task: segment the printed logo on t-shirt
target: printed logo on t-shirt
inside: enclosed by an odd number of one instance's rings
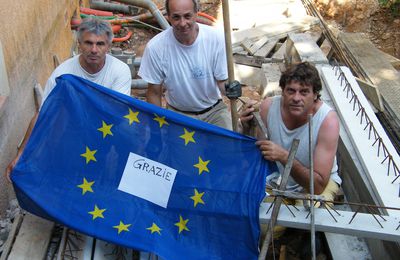
[[[205,70],[199,67],[195,67],[191,69],[193,78],[198,79],[202,79],[207,78],[207,74]]]

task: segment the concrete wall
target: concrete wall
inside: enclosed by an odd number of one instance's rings
[[[77,0],[16,0],[12,1],[6,0],[0,0],[0,40],[3,47],[4,58],[9,82],[9,95],[0,97],[0,144],[0,217],[4,215],[9,200],[14,197],[12,186],[6,181],[3,173],[9,162],[14,158],[18,144],[24,135],[31,118],[35,111],[33,88],[36,82],[43,86],[54,68],[53,55],[57,55],[61,62],[70,56],[70,52],[73,41],[72,33],[70,29],[70,20],[74,13],[79,12],[78,8],[80,4],[87,6],[88,0],[83,1]]]

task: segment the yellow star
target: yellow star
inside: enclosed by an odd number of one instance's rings
[[[145,229],[152,231],[151,232],[152,235],[155,231],[156,232],[160,235],[162,234],[160,232],[162,229],[158,227],[154,222],[151,227]]]
[[[119,234],[123,231],[131,231],[127,228],[131,226],[131,224],[124,224],[121,220],[119,224],[120,225],[114,226],[112,227],[118,229],[118,234]]]
[[[84,195],[87,191],[92,192],[93,192],[92,187],[91,187],[94,183],[94,181],[90,182],[87,181],[86,178],[83,178],[83,183],[77,186],[78,187],[82,189],[82,195]]]
[[[161,117],[160,117],[156,114],[154,114],[156,117],[152,119],[158,122],[160,127],[161,128],[164,124],[169,125],[169,123],[165,120],[165,116]]]
[[[94,154],[98,151],[96,150],[91,151],[86,145],[86,152],[82,154],[81,155],[81,156],[86,158],[86,164],[88,164],[91,160],[96,161],[96,157],[95,159]]]
[[[202,196],[203,196],[205,192],[200,193],[196,190],[198,189],[194,189],[195,195],[194,195],[190,197],[194,202],[194,207],[196,207],[198,203],[205,204],[203,200],[202,201]]]
[[[97,129],[98,130],[103,133],[103,137],[104,139],[107,135],[111,135],[112,137],[113,133],[111,131],[111,126],[112,128],[113,124],[107,125],[103,120],[102,123],[102,127]]]
[[[180,234],[183,230],[190,231],[186,226],[186,225],[189,220],[189,219],[184,220],[181,215],[179,216],[180,218],[179,222],[175,223],[175,226],[178,226],[179,230],[179,232]]]
[[[140,123],[139,118],[138,120],[138,116],[139,112],[133,112],[129,107],[129,114],[125,115],[124,118],[127,118],[129,121],[129,125],[130,125],[134,122]]]
[[[208,170],[207,166],[210,161],[211,160],[203,161],[201,157],[199,155],[199,162],[193,166],[199,169],[199,175],[202,174],[203,171],[209,172],[209,168]]]
[[[193,137],[193,136],[195,133],[195,131],[191,132],[187,131],[185,127],[184,130],[184,134],[179,137],[185,140],[185,146],[190,142],[196,143],[195,142],[195,141]]]
[[[92,215],[93,215],[93,220],[99,217],[102,218],[104,218],[103,213],[106,209],[100,209],[96,206],[98,205],[95,205],[95,209],[93,211],[87,212]]]

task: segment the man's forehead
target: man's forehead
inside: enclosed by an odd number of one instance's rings
[[[289,81],[286,85],[286,87],[298,88],[302,89],[311,88],[312,90],[313,86],[312,85],[306,84],[303,82],[301,82],[296,80],[293,80]]]
[[[174,14],[182,14],[193,13],[194,11],[194,4],[192,0],[173,0],[169,1],[169,10],[171,15]]]
[[[100,34],[100,35],[90,32],[84,32],[82,35],[82,39],[83,41],[100,42],[108,42],[108,38],[106,34]]]

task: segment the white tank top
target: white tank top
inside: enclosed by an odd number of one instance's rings
[[[282,119],[280,107],[281,107],[281,96],[274,96],[267,115],[268,131],[270,140],[288,150],[290,149],[293,139],[298,139],[300,140],[298,149],[295,158],[303,165],[308,168],[310,167],[309,160],[309,136],[308,123],[302,126],[292,130],[287,129]],[[328,114],[333,109],[326,104],[324,102],[313,117],[313,145],[312,149],[315,149],[317,137],[322,123]],[[341,180],[337,172],[338,167],[337,166],[336,156],[335,156],[330,178],[338,184],[341,185]],[[288,182],[286,189],[293,191],[300,191],[304,189],[290,176]],[[267,179],[267,184],[274,186],[278,181],[280,174],[277,173]],[[283,173],[284,168],[281,163],[277,162],[279,173]]]

